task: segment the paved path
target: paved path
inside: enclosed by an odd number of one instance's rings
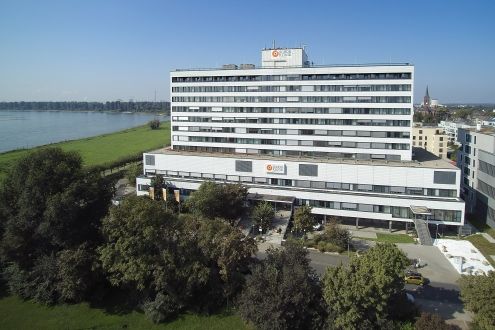
[[[395,244],[411,259],[420,259],[420,264],[424,266],[419,269],[422,274],[432,282],[444,283],[449,284],[457,285],[457,281],[460,277],[460,275],[440,251],[436,246],[425,246],[414,244],[408,244],[402,243],[400,244]]]

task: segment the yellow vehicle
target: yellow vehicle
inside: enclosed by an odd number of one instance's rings
[[[425,278],[419,273],[413,272],[407,272],[405,276],[405,283],[408,284],[420,285],[424,285],[426,282]]]

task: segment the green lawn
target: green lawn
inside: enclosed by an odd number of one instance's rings
[[[410,236],[405,234],[391,234],[377,233],[377,241],[379,242],[400,243],[415,243],[414,239]]]
[[[471,242],[484,256],[491,264],[494,268],[495,266],[495,261],[490,257],[495,254],[495,244],[488,241],[481,235],[479,234],[475,234],[464,238],[467,240]]]
[[[170,122],[163,123],[159,130],[151,130],[148,125],[142,126],[108,134],[87,138],[48,145],[60,147],[67,151],[78,151],[82,156],[85,166],[98,165],[104,165],[118,160],[127,156],[136,155],[142,152],[162,147],[170,144]],[[0,154],[0,179],[14,162],[20,158],[26,155],[32,150],[48,147],[42,146],[31,149],[17,150]]]
[[[109,314],[102,310],[89,307],[88,304],[64,305],[49,307],[40,305],[30,301],[23,301],[17,297],[9,296],[0,299],[0,329],[82,329],[172,329],[249,329],[237,315],[227,313],[208,316],[201,316],[190,314],[186,314],[171,322],[156,325],[147,320],[142,313],[135,312],[121,315]]]
[[[489,227],[486,223],[481,221],[480,219],[473,215],[469,215],[468,218],[469,223],[476,227],[478,230],[483,232],[487,233],[494,238],[495,238],[495,228],[493,228]]]

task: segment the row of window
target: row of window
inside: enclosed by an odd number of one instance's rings
[[[392,85],[388,84],[386,85],[303,85],[275,86],[196,86],[172,87],[172,93],[220,92],[353,92],[388,91],[411,91],[411,84],[396,84]]]
[[[306,125],[326,125],[349,126],[387,126],[410,127],[410,120],[396,120],[374,119],[321,119],[299,118],[264,118],[242,117],[214,117],[192,116],[173,116],[171,121],[188,122],[195,122],[230,123],[266,124],[283,124]]]
[[[495,188],[481,180],[478,179],[478,190],[479,190],[490,197],[490,198],[495,199]]]
[[[179,96],[172,97],[172,102],[199,102],[238,103],[272,103],[276,102],[280,103],[287,102],[314,103],[411,103],[411,96],[299,96],[288,96],[284,97],[264,96]]]
[[[417,187],[392,186],[360,184],[303,180],[299,180],[283,179],[267,177],[259,177],[236,175],[232,175],[205,173],[196,172],[174,171],[167,170],[161,171],[158,170],[156,173],[147,173],[153,175],[158,174],[173,178],[184,178],[208,180],[232,183],[253,184],[257,184],[287,187],[293,187],[313,189],[334,190],[363,192],[368,193],[380,193],[400,195],[430,196],[452,198],[456,197],[456,190],[446,189],[437,189]],[[313,176],[314,168],[305,168],[299,170],[301,175],[305,171]],[[316,165],[299,164],[305,166],[314,166]]]
[[[401,155],[385,154],[353,153],[333,152],[309,151],[287,150],[280,150],[247,148],[245,149],[221,147],[194,146],[178,145],[174,145],[174,150],[193,152],[218,153],[225,153],[229,154],[238,153],[256,155],[263,155],[279,157],[281,156],[285,157],[295,157],[299,158],[304,157],[312,158],[329,159],[371,160],[401,161]]]
[[[491,164],[485,162],[481,160],[479,160],[479,170],[493,177],[495,177],[495,166]]]
[[[300,108],[296,107],[292,108],[254,107],[196,107],[172,106],[172,112],[213,112],[236,113],[292,113],[315,114],[360,114],[383,115],[411,115],[411,108]]]
[[[412,219],[414,216],[409,207],[403,207],[357,203],[350,203],[329,201],[309,200],[303,199],[299,201],[301,205],[309,205],[314,207],[323,208],[342,210],[379,213],[391,214],[395,218]],[[462,211],[431,209],[432,214],[429,218],[430,220],[454,222],[461,222]]]
[[[195,126],[172,126],[173,131],[203,132],[222,133],[251,134],[260,134],[291,135],[303,135],[326,136],[337,136],[360,137],[387,138],[400,138],[409,139],[411,133],[407,132],[375,131],[345,130],[322,130],[300,129],[285,129],[263,128],[228,127],[217,127]]]
[[[418,139],[418,140],[422,141],[420,140],[423,140],[423,136],[419,136]],[[444,141],[443,137],[439,137],[439,141]],[[424,136],[424,140],[429,140],[427,139],[428,137],[428,136]],[[413,140],[416,140],[416,136],[413,136]]]
[[[290,146],[305,146],[320,147],[343,148],[375,149],[377,149],[409,150],[409,144],[405,143],[387,143],[342,141],[324,141],[302,140],[267,139],[243,138],[220,137],[188,136],[181,136],[173,135],[173,141],[207,143],[219,143],[242,144],[271,145]]]
[[[274,75],[248,75],[202,76],[195,77],[191,76],[185,77],[172,77],[172,82],[210,82],[245,81],[287,81],[310,80],[369,80],[392,79],[411,79],[411,73],[399,72],[401,73],[367,73],[345,74],[302,74]]]

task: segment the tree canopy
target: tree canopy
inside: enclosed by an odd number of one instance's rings
[[[83,170],[81,158],[77,153],[65,152],[58,148],[46,148],[31,153],[16,163],[10,170],[0,188],[0,207],[2,235],[1,252],[2,259],[6,265],[6,275],[9,287],[12,292],[26,298],[34,298],[41,302],[52,303],[58,301],[77,301],[83,299],[85,286],[90,287],[91,283],[86,272],[93,259],[94,248],[101,240],[99,229],[100,220],[107,212],[113,191],[113,187],[110,181],[100,176],[99,172]],[[82,281],[82,277],[86,279],[86,284],[79,286],[75,283]],[[66,266],[69,261],[74,270],[66,271]],[[86,269],[77,272],[81,267]]]
[[[470,276],[462,276],[459,281],[461,292],[461,298],[464,302],[467,308],[475,314],[474,320],[480,329],[495,329],[495,272],[489,272],[489,274],[485,276],[472,275]]]
[[[315,223],[315,221],[311,212],[312,207],[305,205],[302,206],[296,209],[294,216],[294,228],[296,232],[309,232],[313,230],[313,226]]]
[[[187,308],[194,310],[209,311],[218,307],[235,294],[242,283],[241,270],[246,268],[256,250],[256,246],[253,239],[244,237],[240,231],[219,219],[210,219],[206,221],[193,215],[184,215],[179,218],[167,210],[164,203],[151,200],[145,197],[129,197],[118,207],[112,207],[109,214],[103,221],[103,231],[106,241],[99,250],[101,262],[113,285],[130,288],[136,293],[149,318],[157,323]]]
[[[309,263],[308,253],[300,244],[288,241],[284,248],[267,250],[267,258],[254,268],[238,300],[238,308],[242,317],[253,324],[259,329],[317,329],[322,328],[325,321],[325,309],[319,281]]]
[[[254,208],[252,212],[251,216],[253,223],[257,228],[261,228],[264,233],[271,227],[273,220],[275,216],[275,212],[273,206],[269,202],[263,201],[265,202],[258,203]]]
[[[394,244],[378,244],[367,252],[363,257],[351,257],[348,267],[343,265],[334,268],[328,267],[324,279],[324,297],[334,318],[334,324],[337,329],[373,328],[379,328],[385,322],[394,315],[390,312],[393,308],[392,304],[402,292],[404,285],[404,270],[408,264],[408,259]]]
[[[244,213],[244,206],[247,195],[247,188],[240,184],[220,184],[210,181],[206,181],[201,184],[197,191],[193,192],[186,202],[186,207],[193,212],[205,218],[213,219],[214,218],[222,218],[227,219],[231,224]]]

